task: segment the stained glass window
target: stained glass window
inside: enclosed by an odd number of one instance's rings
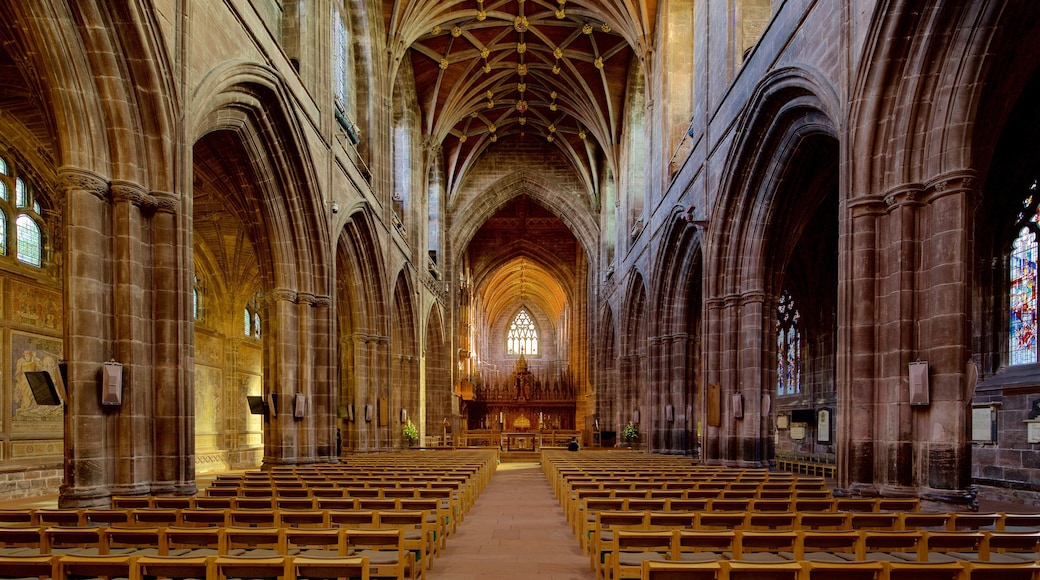
[[[260,339],[261,335],[261,319],[259,303],[260,293],[258,292],[249,302],[244,309],[244,332],[245,336],[250,336],[256,339]]]
[[[42,237],[39,225],[29,215],[23,214],[18,216],[16,221],[17,227],[17,256],[19,261],[39,268],[42,264]]]
[[[781,294],[777,309],[776,331],[777,339],[777,395],[799,394],[801,389],[801,367],[802,363],[801,354],[802,339],[800,325],[800,315],[790,294],[785,290]]]
[[[252,320],[252,316],[250,311],[248,307],[244,309],[244,332],[245,336],[251,336],[252,330],[251,326]]]
[[[7,255],[7,213],[0,209],[0,255]]]
[[[521,309],[510,326],[507,338],[507,354],[518,355],[522,353],[526,355],[534,355],[538,354],[538,336],[536,327],[533,321],[525,309]]]
[[[1025,211],[1019,213],[1018,226],[1020,226],[1018,237],[1014,241],[1009,260],[1009,344],[1008,361],[1010,365],[1035,364],[1037,360],[1037,266],[1038,250],[1037,235],[1040,212],[1035,196],[1036,186],[1035,181],[1031,188],[1032,193],[1023,203]]]

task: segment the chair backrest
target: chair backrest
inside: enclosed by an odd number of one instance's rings
[[[5,548],[37,548],[41,547],[43,528],[36,526],[20,526],[4,526],[0,527],[0,547]]]
[[[113,509],[92,508],[86,509],[82,512],[82,520],[85,525],[93,526],[128,525],[131,521],[130,510],[126,509]]]
[[[915,531],[883,531],[865,530],[860,532],[862,536],[860,547],[861,553],[857,555],[857,560],[865,560],[866,553],[875,552],[890,553],[894,552],[912,554],[916,555],[918,560],[926,560],[923,556],[924,551],[923,533]]]
[[[49,527],[43,530],[40,548],[41,553],[48,554],[57,551],[66,551],[79,548],[100,548],[101,540],[101,528],[92,527],[75,526],[73,527]]]
[[[849,524],[851,528],[863,530],[899,530],[900,514],[892,512],[857,512],[853,511],[849,513]]]
[[[763,512],[753,511],[748,513],[746,524],[746,528],[751,530],[790,529],[794,529],[798,515],[793,512],[781,512],[765,511]]]
[[[696,518],[696,512],[690,511],[652,511],[648,513],[647,524],[648,529],[691,529],[694,525]]]
[[[179,521],[179,510],[173,509],[141,508],[135,508],[130,510],[130,521],[131,525],[145,526],[146,527],[155,526],[176,525]]]
[[[130,578],[175,578],[179,579],[190,578],[216,578],[216,571],[214,565],[215,556],[140,556],[134,560]]]
[[[221,526],[226,525],[229,508],[227,509],[185,509],[179,510],[178,526],[195,526],[202,527]]]
[[[996,530],[1002,519],[1001,513],[982,513],[952,512],[948,524],[949,531],[968,530]]]
[[[906,530],[919,530],[923,531],[930,530],[947,530],[950,517],[950,513],[940,512],[930,513],[924,512],[907,511],[899,513],[899,529]]]
[[[163,555],[160,528],[156,527],[123,527],[113,526],[102,528],[100,550],[101,554],[108,554],[114,549],[132,548],[133,549],[151,548]]]
[[[722,575],[722,564],[718,562],[684,562],[644,560],[642,564],[641,579],[646,580],[717,580]]]
[[[370,563],[368,557],[352,557],[332,558],[328,557],[314,558],[303,556],[294,557],[291,564],[292,570],[292,577],[296,579],[306,579],[345,578],[359,580],[370,580]]]
[[[737,533],[732,530],[677,530],[672,560],[680,560],[683,553],[702,553],[709,552],[714,554],[733,553],[737,548]]]
[[[227,551],[238,549],[252,550],[259,549],[278,550],[282,545],[282,529],[275,527],[241,527],[229,526],[221,529],[225,548]]]
[[[168,526],[160,529],[163,554],[171,550],[178,549],[195,549],[202,548],[214,550],[221,553],[226,552],[220,527],[194,527]]]
[[[809,511],[807,512],[798,512],[796,520],[796,527],[800,529],[827,530],[837,530],[850,529],[849,516],[849,512],[819,511]]]
[[[881,562],[871,561],[850,561],[846,562],[830,561],[816,561],[810,560],[804,562],[804,580],[880,580],[885,578],[885,567]]]
[[[1040,532],[1015,532],[987,531],[986,536],[985,546],[988,553],[1014,553],[1029,554],[1036,560],[1040,561]]]
[[[298,528],[302,527],[321,528],[326,528],[330,526],[327,510],[320,510],[310,509],[308,510],[278,510],[277,514],[278,518],[278,526],[283,527]]]
[[[348,554],[346,536],[343,528],[283,528],[281,531],[283,552],[288,554],[290,550],[322,550],[344,556]]]
[[[38,524],[42,526],[78,526],[83,525],[82,513],[83,509],[39,509],[35,511],[35,519]]]
[[[377,513],[375,510],[363,509],[355,509],[353,510],[328,510],[328,515],[330,526],[338,526],[356,528],[376,527],[378,524]]]
[[[794,555],[796,560],[805,560],[805,553],[838,553],[847,554],[853,557],[862,552],[860,546],[862,539],[862,534],[855,530],[801,530],[799,534],[799,538]]]
[[[227,516],[226,525],[230,526],[253,527],[273,527],[278,525],[279,521],[277,511],[269,508],[265,509],[232,509],[227,511]]]
[[[695,524],[696,529],[726,529],[737,530],[746,528],[747,513],[738,511],[726,512],[704,511],[706,512],[699,512]]]
[[[747,554],[766,552],[772,553],[783,552],[795,553],[798,542],[798,533],[793,530],[743,530],[738,532],[738,549],[734,554],[735,559],[743,559]]]
[[[187,509],[192,507],[194,502],[194,498],[185,496],[155,496],[150,499],[151,507],[162,509]]]

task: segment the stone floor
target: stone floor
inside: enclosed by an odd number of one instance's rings
[[[590,579],[595,577],[589,566],[589,559],[584,555],[566,520],[564,513],[540,467],[533,463],[503,463],[458,528],[456,534],[449,539],[441,557],[434,560],[433,569],[428,572],[428,580],[464,580],[487,579],[503,580],[536,578],[549,580]]]

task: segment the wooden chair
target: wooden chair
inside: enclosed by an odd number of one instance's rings
[[[39,525],[39,521],[35,514],[36,510],[30,509],[5,509],[0,511],[0,526],[30,526]]]
[[[193,507],[194,498],[186,496],[153,496],[150,500],[151,507],[158,509],[188,509]]]
[[[812,511],[808,512],[798,512],[796,520],[795,527],[799,529],[824,530],[831,530],[831,531],[851,529],[849,514],[845,512],[821,511]]]
[[[598,579],[602,574],[602,569],[605,563],[604,557],[612,545],[614,532],[619,529],[645,529],[648,516],[648,512],[633,512],[625,510],[606,510],[597,512],[590,536],[590,567],[595,573]]]
[[[985,542],[985,533],[974,531],[951,532],[947,531],[930,531],[924,533],[924,549],[918,555],[926,562],[951,562],[965,559],[985,561],[989,559],[988,546]]]
[[[726,576],[728,580],[800,580],[803,566],[800,562],[788,561],[764,562],[740,561],[726,561],[724,565],[727,572]]]
[[[709,530],[713,529],[717,530],[722,529],[740,530],[745,528],[748,516],[747,512],[719,512],[707,511],[705,512],[700,512],[695,523],[695,529]]]
[[[1040,531],[1040,513],[1003,513],[998,526],[998,530],[1005,531],[1035,532]]]
[[[35,552],[27,552],[21,555],[15,554],[5,555],[0,553],[0,578],[20,578],[45,577],[54,578],[58,575],[57,564],[58,556],[42,554]]]
[[[112,526],[101,529],[101,539],[99,549],[101,554],[162,555],[168,555],[162,552],[163,545],[159,528],[129,527],[120,527]]]
[[[141,509],[151,507],[151,498],[148,496],[112,496],[111,503],[113,509]]]
[[[355,498],[349,498],[340,496],[342,497],[320,497],[314,498],[318,509],[329,510],[349,510],[358,509],[358,500]]]
[[[1036,562],[1028,562],[1023,561],[1015,563],[973,562],[963,562],[964,572],[962,576],[963,580],[1040,580],[1040,565]]]
[[[41,547],[43,540],[43,528],[36,526],[20,526],[0,527],[0,555],[15,555],[28,553],[32,551],[37,553],[41,553]]]
[[[986,538],[986,552],[989,557],[989,561],[996,563],[1015,563],[1020,560],[1031,562],[1040,562],[1040,532],[1009,532],[1003,531],[993,532],[985,532]]]
[[[425,571],[431,567],[435,542],[435,530],[436,520],[430,521],[431,514],[429,511],[413,510],[387,510],[378,512],[378,527],[390,527],[399,529],[403,532],[402,541],[405,549],[412,553],[414,562],[419,569],[420,577],[425,580]]]
[[[275,509],[280,510],[312,510],[316,509],[316,500],[312,497],[292,497],[278,496],[275,500]]]
[[[326,528],[330,526],[328,519],[328,511],[324,510],[319,510],[312,509],[308,510],[277,510],[277,523],[278,527],[299,528],[303,527],[320,528]]]
[[[772,511],[756,512],[749,512],[746,521],[746,528],[750,530],[761,530],[794,529],[797,519],[797,515],[793,512],[786,512]]]
[[[67,554],[57,558],[55,578],[61,580],[71,577],[103,578],[107,579],[122,578],[127,578],[131,576],[131,569],[136,556],[128,555],[115,556],[111,555]]]
[[[225,580],[229,578],[283,578],[288,579],[292,577],[291,564],[291,559],[281,555],[275,555],[264,557],[228,555],[224,556],[218,556],[212,560],[212,568],[215,573],[216,580]]]
[[[130,525],[147,527],[158,526],[177,525],[180,520],[179,510],[173,509],[147,508],[132,508],[130,511]]]
[[[190,508],[198,510],[208,509],[213,510],[227,510],[232,508],[236,500],[232,497],[214,497],[198,496],[193,499]]]
[[[841,560],[835,561],[808,560],[803,562],[803,580],[884,580],[886,576],[886,571],[883,563],[867,561],[845,561]]]
[[[674,533],[676,535],[671,559],[675,561],[692,562],[704,562],[720,560],[729,558],[738,548],[737,533],[732,530],[679,530]]]
[[[227,525],[227,514],[230,509],[196,509],[195,508],[178,510],[179,519],[177,525],[184,527],[189,527],[193,526],[202,527],[222,526]]]
[[[304,556],[295,556],[290,563],[291,579],[329,579],[333,578],[347,580],[370,580],[369,563],[367,557],[338,557],[334,558],[326,557],[316,558]]]
[[[954,562],[942,563],[895,561],[884,562],[887,580],[962,580],[965,570],[962,564]]]
[[[792,557],[793,560],[823,562],[835,562],[854,561],[861,552],[860,547],[862,536],[860,532],[853,530],[803,530],[798,532],[799,540]]]
[[[84,525],[99,527],[117,525],[125,526],[131,524],[131,514],[129,509],[111,509],[91,508],[83,510],[82,515],[82,521]]]
[[[377,512],[373,510],[353,509],[351,510],[328,510],[327,515],[330,526],[335,526],[357,528],[373,528],[378,527],[378,519]]]
[[[848,512],[849,520],[849,525],[852,529],[865,530],[880,530],[895,531],[899,529],[900,523],[900,514],[889,512],[860,512],[853,511]]]
[[[876,498],[876,511],[911,512],[918,512],[920,509],[920,500],[917,498]]]
[[[279,555],[285,555],[281,551],[283,544],[282,531],[277,527],[258,527],[254,528],[229,526],[221,529],[224,550],[223,554],[237,556],[246,556],[263,558]]]
[[[226,511],[226,526],[247,527],[276,527],[279,523],[278,511],[269,508],[261,509],[247,509],[235,508]]]
[[[671,530],[639,530],[619,529],[614,531],[612,545],[608,553],[604,555],[604,564],[601,568],[604,580],[618,580],[636,578],[641,578],[642,561],[649,560],[663,561],[669,558],[674,550],[674,544],[675,533]]]
[[[44,554],[61,554],[68,553],[74,550],[81,550],[89,548],[96,550],[100,549],[101,539],[101,528],[75,527],[50,527],[43,530],[40,551]]]
[[[187,579],[192,578],[216,578],[214,563],[217,556],[140,556],[133,561],[130,580],[139,580],[146,577],[151,578]]]
[[[376,577],[394,577],[400,580],[417,578],[419,574],[418,567],[415,563],[411,552],[404,550],[403,531],[399,529],[385,528],[373,528],[369,529],[346,529],[344,533],[346,537],[347,546],[355,551],[352,556],[368,558],[370,575]]]
[[[794,554],[798,541],[798,535],[796,531],[790,530],[743,530],[738,533],[738,548],[732,557],[736,560],[758,562],[772,562],[789,561],[790,557],[786,557],[781,553]]]
[[[45,527],[52,526],[73,527],[83,525],[82,513],[83,509],[39,509],[34,511],[35,522],[39,525]]]
[[[936,531],[948,529],[948,525],[950,517],[950,513],[938,512],[933,513],[925,512],[908,511],[899,513],[899,529],[904,530]]]
[[[723,576],[723,565],[719,562],[678,562],[645,560],[642,565],[641,580],[720,580]]]
[[[860,552],[857,556],[857,560],[888,561],[904,562],[909,561],[924,561],[925,559],[922,553],[924,549],[923,533],[914,531],[875,531],[868,530],[860,532],[862,539],[860,545]]]
[[[191,527],[169,526],[160,530],[161,549],[168,553],[177,551],[187,557],[208,556],[214,556],[226,553],[223,536],[221,532],[222,528],[214,527]]]
[[[695,523],[697,512],[687,511],[649,511],[647,518],[647,529],[665,529],[669,530],[676,529],[692,529]]]
[[[951,512],[948,524],[948,530],[953,531],[973,530],[984,531],[993,531],[997,530],[1000,523],[1003,519],[1000,513],[981,513],[959,512]]]
[[[345,535],[342,528],[284,528],[280,530],[282,543],[280,550],[285,555],[300,555],[312,557],[348,556],[348,550]]]

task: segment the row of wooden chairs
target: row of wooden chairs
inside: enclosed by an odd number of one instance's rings
[[[830,562],[869,561],[917,562],[921,563],[988,562],[1005,564],[1040,563],[1040,533],[966,532],[785,531],[735,531],[731,530],[703,531],[676,529],[651,530],[620,528],[612,531],[609,542],[599,545],[593,567],[599,579],[639,578],[640,567],[643,560],[781,562],[825,561]]]
[[[766,563],[735,561],[697,562],[684,562],[645,560],[641,562],[640,574],[633,577],[645,580],[920,580],[924,578],[931,580],[988,580],[994,578],[1005,580],[1040,580],[1040,568],[1031,563],[1013,564],[996,564],[981,562],[963,562],[938,564],[913,562],[778,562]]]
[[[584,527],[580,539],[582,551],[594,559],[604,541],[608,542],[613,530],[618,528],[646,530],[677,529],[711,532],[724,531],[771,532],[787,532],[793,534],[803,531],[826,533],[856,533],[870,531],[884,534],[900,532],[915,533],[998,533],[1021,538],[1040,537],[1040,526],[992,526],[993,518],[972,518],[974,513],[953,512],[943,513],[892,512],[893,519],[882,521],[874,520],[878,513],[852,512],[740,512],[603,510],[597,512],[593,521]],[[1014,521],[1016,515],[1007,515]],[[995,515],[999,520],[1003,515]]]
[[[430,567],[432,555],[428,531],[413,528],[414,521],[406,525],[369,528],[246,528],[229,527],[81,528],[47,528],[40,531],[37,546],[32,546],[29,536],[24,546],[7,545],[0,550],[0,577],[5,577],[5,563],[17,568],[16,563],[47,557],[76,557],[97,560],[105,557],[122,558],[135,556],[177,558],[220,557],[239,558],[334,557],[364,556],[371,562],[373,576],[391,576],[399,578],[425,578],[425,571]],[[32,528],[18,528],[22,533],[28,535]]]
[[[858,518],[863,522],[872,519],[868,514],[875,514],[878,521],[895,517],[899,513],[919,513],[919,501],[915,499],[883,499],[871,500],[874,505],[886,509],[851,509],[837,498],[830,500],[782,500],[778,499],[760,500],[735,500],[717,499],[628,496],[612,494],[607,496],[589,495],[579,495],[577,500],[563,505],[567,518],[577,532],[580,523],[591,518],[593,512],[603,509],[663,510],[668,511],[676,510],[714,512],[826,512],[863,514]],[[866,507],[866,503],[856,507]]]
[[[71,555],[0,556],[0,578],[47,577],[62,580],[85,577],[102,578],[128,578],[132,580],[160,577],[220,579],[246,577],[269,577],[289,580],[317,578],[334,578],[366,580],[372,577],[368,557],[269,556],[265,557],[213,556],[174,557],[130,555],[110,556]]]

